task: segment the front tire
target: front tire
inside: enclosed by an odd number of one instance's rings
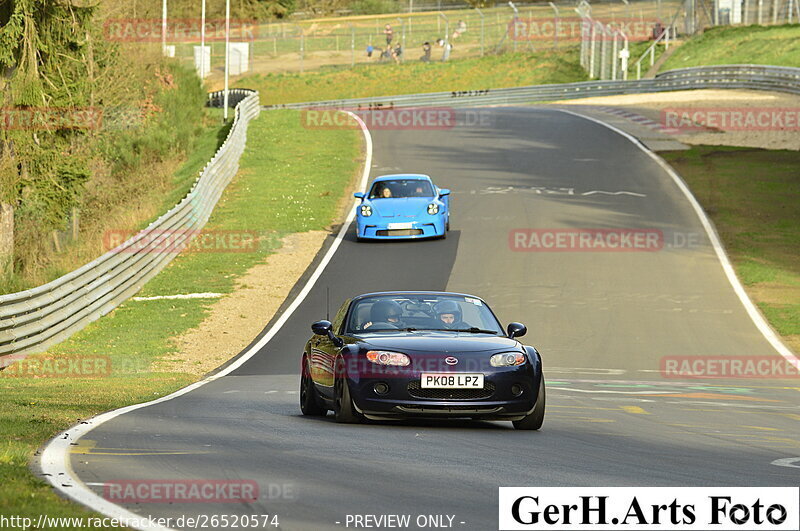
[[[356,410],[351,397],[350,392],[343,369],[340,364],[336,372],[335,387],[334,414],[336,422],[341,423],[358,423],[363,419]]]
[[[518,421],[513,421],[514,428],[520,430],[539,430],[543,424],[545,413],[546,394],[545,387],[545,382],[542,374],[537,398],[533,412],[522,419]]]
[[[300,385],[300,405],[303,415],[321,417],[327,415],[328,410],[320,405],[320,401],[313,383],[308,366],[306,361],[304,361]]]

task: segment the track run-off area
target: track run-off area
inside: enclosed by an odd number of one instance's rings
[[[366,133],[368,157],[364,180],[388,173],[426,173],[441,187],[451,189],[452,230],[444,241],[357,243],[349,220],[328,241],[277,315],[248,349],[209,379],[144,407],[134,406],[93,419],[50,444],[42,457],[42,469],[61,492],[103,513],[116,516],[277,515],[278,528],[290,530],[343,529],[354,515],[410,515],[437,526],[478,531],[498,528],[498,487],[547,486],[797,486],[800,479],[800,380],[774,372],[797,362],[748,304],[716,244],[711,227],[670,169],[633,139],[594,120],[545,106],[463,110],[482,115],[474,124],[450,129],[377,130]],[[487,300],[503,323],[522,321],[530,331],[522,340],[541,351],[548,388],[546,421],[540,432],[515,431],[509,423],[458,420],[386,422],[346,425],[301,415],[298,403],[300,357],[313,321],[325,318],[328,292],[333,312],[344,299],[367,291],[444,290],[474,294]],[[115,499],[108,486],[119,482],[244,481],[257,487],[258,497],[245,503],[187,503]],[[770,363],[773,378],[686,378],[666,370],[691,361],[745,357]],[[591,232],[591,243],[574,234]]]

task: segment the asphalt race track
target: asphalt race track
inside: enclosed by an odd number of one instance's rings
[[[374,155],[371,176],[399,172],[423,172],[452,191],[452,231],[445,241],[357,244],[352,228],[311,292],[273,339],[235,372],[172,400],[122,415],[93,430],[74,447],[70,465],[82,480],[101,496],[105,482],[124,480],[241,479],[257,481],[261,497],[255,503],[201,504],[132,503],[124,506],[141,515],[166,516],[227,514],[278,515],[281,530],[345,529],[347,514],[451,515],[454,529],[497,530],[499,486],[798,486],[800,468],[770,464],[776,460],[800,456],[800,386],[797,379],[671,379],[662,376],[660,363],[665,356],[761,356],[782,360],[756,328],[728,282],[699,221],[685,197],[662,168],[626,138],[594,122],[547,107],[476,109],[483,124],[444,130],[373,131]],[[510,423],[459,421],[338,425],[331,419],[305,419],[298,408],[299,360],[312,321],[325,317],[326,289],[330,289],[331,314],[345,297],[369,291],[401,289],[451,290],[484,296],[504,323],[514,320],[528,324],[527,342],[541,350],[548,384],[547,414],[542,432],[515,432]],[[517,229],[592,229],[662,231],[658,247],[633,252],[583,251],[532,252],[516,247]]]

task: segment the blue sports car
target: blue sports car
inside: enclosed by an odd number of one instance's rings
[[[429,176],[418,174],[398,174],[382,176],[375,179],[368,193],[355,193],[354,196],[362,201],[357,210],[357,237],[359,241],[367,239],[398,239],[445,238],[449,227],[449,198],[450,190],[441,189],[434,185]]]

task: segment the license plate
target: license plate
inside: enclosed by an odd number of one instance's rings
[[[403,223],[388,223],[387,229],[391,230],[400,229],[409,229],[413,228],[413,222],[405,222]]]
[[[482,389],[484,386],[484,374],[450,373],[446,374],[426,373],[421,374],[421,388],[431,388],[458,389],[462,388],[473,389]]]

